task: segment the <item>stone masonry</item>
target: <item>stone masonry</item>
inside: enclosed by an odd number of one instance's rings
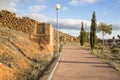
[[[34,29],[34,27],[38,26],[36,25],[40,23],[40,22],[34,20],[28,17],[21,17],[23,18],[17,17],[15,13],[12,13],[8,11],[4,10],[3,10],[1,11],[0,12],[0,26],[5,27],[7,27],[14,30],[21,31],[27,33],[32,33]]]
[[[35,37],[39,39],[38,41],[41,47],[42,46],[44,49],[42,51],[46,53],[53,53],[53,28],[51,24],[45,23],[41,23],[28,17],[21,17],[23,18],[17,17],[15,13],[11,13],[11,12],[5,10],[1,10],[0,13],[0,27],[7,27],[13,30],[15,30],[30,34],[38,37]]]

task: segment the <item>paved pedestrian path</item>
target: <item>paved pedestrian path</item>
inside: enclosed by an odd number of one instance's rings
[[[64,46],[63,54],[61,60],[60,59],[59,64],[52,78],[52,80],[120,80],[120,74],[107,64],[103,63],[101,60],[90,54],[86,51],[82,49],[81,49],[77,46],[72,44],[68,44]]]

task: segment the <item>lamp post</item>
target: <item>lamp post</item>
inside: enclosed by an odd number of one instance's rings
[[[57,31],[57,53],[59,53],[59,23],[58,19],[59,17],[59,13],[60,5],[58,4],[55,5],[56,11],[56,15],[57,21],[56,19],[57,25],[56,23]]]

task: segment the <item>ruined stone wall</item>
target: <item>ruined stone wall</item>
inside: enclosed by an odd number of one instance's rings
[[[5,10],[1,10],[0,13],[0,26],[3,27],[7,27],[14,30],[21,31],[27,33],[33,33],[34,29],[37,25],[37,24],[41,23],[39,22],[34,20],[29,18],[30,17],[21,17],[23,18],[17,17],[15,13],[11,13],[11,12]]]
[[[53,33],[53,28],[51,24],[47,23],[41,23],[35,27],[34,33],[35,37],[36,35],[35,40],[38,40],[38,44],[39,42],[41,49],[42,47],[42,51],[49,51],[47,52],[53,54],[54,49],[53,45],[54,47],[54,41],[53,43],[54,38]],[[42,31],[41,32],[41,30],[42,30]],[[45,30],[45,31],[44,32],[44,30]],[[41,33],[41,34],[40,35],[40,33]]]
[[[52,44],[54,42],[52,42],[54,37],[53,34],[53,28],[51,24],[47,23],[41,23],[35,27],[34,34],[42,38],[44,38],[44,40],[45,40],[47,44]],[[43,27],[39,29],[38,27]],[[41,31],[42,29],[42,33]],[[40,29],[41,29],[41,30],[40,31]],[[45,30],[45,31],[44,32],[44,30]],[[40,33],[41,33],[41,34],[40,35]]]
[[[51,53],[52,55],[53,51],[53,28],[51,24],[45,23],[41,23],[32,19],[28,17],[21,17],[23,18],[17,17],[15,13],[12,13],[8,11],[4,10],[3,10],[1,11],[0,12],[0,27],[7,27],[13,30],[21,31],[23,32],[32,34],[31,36],[30,34],[30,39],[35,41],[39,44],[40,48],[42,48],[43,53]]]
[[[48,35],[49,40],[49,44],[52,45],[53,45],[53,38],[54,40],[53,32],[53,28],[51,24],[46,24],[46,29],[48,29],[47,32],[48,30],[48,34],[46,31],[46,35]]]

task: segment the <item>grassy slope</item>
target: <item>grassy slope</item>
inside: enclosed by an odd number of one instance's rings
[[[10,79],[11,80],[36,80],[40,75],[41,74],[45,67],[49,62],[51,58],[49,57],[51,56],[41,53],[39,49],[39,45],[36,43],[30,40],[29,39],[28,35],[21,32],[14,31],[7,28],[0,27],[0,80]]]
[[[10,79],[13,80],[36,80],[42,75],[42,71],[44,70],[46,65],[48,65],[51,60],[52,59],[50,55],[42,53],[42,51],[40,51],[40,47],[39,47],[38,43],[35,42],[29,39],[29,35],[21,32],[12,30],[4,27],[0,27],[0,80]],[[65,34],[61,32],[60,31],[60,36],[66,36],[67,39],[68,37],[69,39],[70,35]],[[56,31],[54,31],[54,38],[56,35]],[[68,39],[67,41],[69,42]]]
[[[74,38],[73,39],[72,43],[73,42],[79,42],[79,40],[75,37],[71,35],[64,33],[60,31],[59,32],[59,37],[66,37],[66,42],[71,42],[70,37]],[[57,32],[58,31],[54,30],[54,36],[56,42],[57,36]],[[60,40],[61,44],[62,43],[65,42]]]

